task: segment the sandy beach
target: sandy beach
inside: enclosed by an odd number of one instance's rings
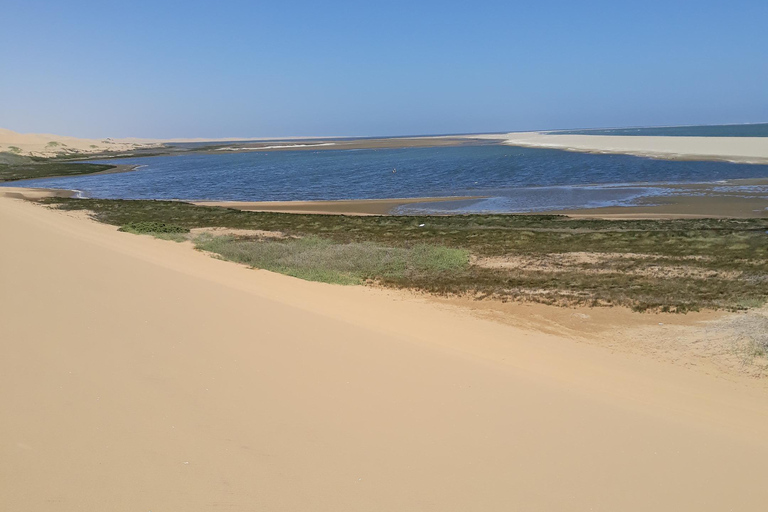
[[[0,479],[4,484],[0,507],[10,510],[199,510],[428,510],[763,510],[768,493],[763,481],[768,469],[768,414],[766,389],[753,381],[727,380],[555,336],[477,318],[461,310],[376,289],[310,283],[213,259],[184,245],[118,232],[115,228],[4,196],[0,201],[0,282],[0,403],[5,413],[0,421]]]
[[[623,154],[666,159],[705,160],[719,160],[735,162],[763,164],[768,163],[768,137],[695,137],[673,136],[628,136],[582,135],[532,132],[519,132],[516,133],[467,136],[475,139],[496,140],[508,145],[596,153]]]

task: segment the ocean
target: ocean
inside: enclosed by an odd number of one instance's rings
[[[102,162],[139,165],[139,170],[125,173],[20,181],[7,185],[75,189],[88,198],[265,201],[363,199],[459,196],[481,196],[485,199],[444,203],[424,203],[402,207],[397,213],[532,212],[550,210],[633,205],[636,201],[680,192],[663,184],[714,182],[731,179],[768,177],[768,166],[704,161],[668,161],[624,155],[592,154],[499,145],[345,150],[257,151],[217,153],[189,153],[180,155],[106,160]],[[768,196],[768,187],[759,185],[748,190]]]

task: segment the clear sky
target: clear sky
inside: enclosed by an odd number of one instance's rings
[[[22,132],[44,132],[87,137],[247,137],[330,135],[363,136],[487,132],[536,129],[768,122],[768,0],[742,1],[494,1],[272,1],[68,1],[1,0],[0,11],[0,126]]]

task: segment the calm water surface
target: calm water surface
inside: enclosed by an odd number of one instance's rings
[[[639,198],[669,193],[665,188],[645,187],[647,183],[713,182],[727,179],[768,177],[768,166],[714,162],[666,161],[623,155],[603,155],[495,145],[430,148],[251,152],[183,155],[111,160],[103,162],[141,165],[138,171],[124,173],[16,182],[10,185],[76,189],[87,197],[103,198],[262,201],[429,197],[450,196],[490,196],[482,201],[459,202],[451,206],[451,211],[534,211],[631,204]]]

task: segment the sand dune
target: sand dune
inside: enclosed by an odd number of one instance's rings
[[[499,140],[509,145],[517,146],[558,149],[583,152],[627,154],[659,158],[684,159],[719,160],[748,163],[768,163],[768,137],[688,137],[666,136],[615,136],[595,135],[549,134],[534,132],[515,133],[471,136],[474,138]]]
[[[136,149],[158,147],[162,146],[162,142],[149,139],[138,139],[134,138],[124,139],[88,139],[48,134],[23,134],[0,128],[0,152],[7,152],[24,156],[50,157],[65,154],[78,153],[122,152]]]
[[[565,511],[764,510],[768,497],[768,396],[764,388],[726,381],[560,338],[494,323],[392,292],[309,283],[216,260],[180,244],[117,232],[115,228],[0,196],[0,482],[0,510],[304,510]]]

